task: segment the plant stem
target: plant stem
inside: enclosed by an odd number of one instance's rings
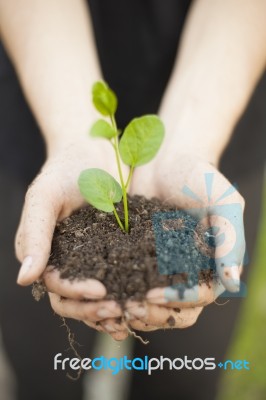
[[[125,223],[125,230],[127,234],[129,231],[129,221],[128,208],[127,193],[125,188],[124,187],[123,196],[124,213]]]
[[[120,228],[121,228],[122,231],[125,231],[125,228],[122,223],[115,208],[115,206],[113,210],[113,211],[116,219],[118,223]]]
[[[125,185],[125,189],[127,190],[129,186],[132,176],[134,169],[133,165],[132,167],[131,165],[130,170],[127,181]]]
[[[121,184],[123,197],[124,217],[125,226],[123,230],[124,230],[127,234],[129,230],[129,223],[128,208],[127,193],[126,189],[127,189],[126,185],[125,185],[122,173],[120,158],[118,146],[118,134],[117,134],[114,139],[113,147],[114,147],[116,158],[118,168],[119,176]],[[118,132],[116,123],[115,119],[113,115],[110,116],[113,128]]]

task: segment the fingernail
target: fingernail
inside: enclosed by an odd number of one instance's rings
[[[239,268],[237,265],[233,265],[231,268],[231,275],[232,279],[238,281],[240,284]]]
[[[32,266],[32,258],[31,256],[27,256],[24,260],[22,264],[18,275],[17,282],[18,284],[22,284],[26,277],[27,277],[28,273]]]
[[[140,306],[140,307],[135,308],[131,310],[129,310],[130,314],[133,314],[135,317],[140,318],[144,317],[146,314],[146,309],[144,307]]]
[[[232,265],[230,268],[230,275],[231,275],[229,279],[228,280],[228,284],[230,291],[234,292],[238,292],[240,289],[240,280],[239,269],[238,265]]]
[[[134,319],[135,318],[131,315],[130,314],[128,311],[124,311],[124,316],[127,321],[130,320]]]
[[[97,312],[97,316],[100,318],[104,319],[108,318],[112,318],[114,315],[115,314],[110,312],[110,311],[105,308],[100,308]]]
[[[88,302],[91,301],[93,301],[102,299],[102,296],[96,295],[97,294],[87,293],[86,295],[86,293],[83,295],[83,299]]]
[[[105,330],[106,330],[110,333],[114,333],[118,331],[112,326],[108,324],[104,324],[103,326]]]
[[[166,302],[171,301],[175,301],[179,300],[178,291],[170,287],[166,287],[168,288],[165,288],[164,293],[164,297],[166,301]]]

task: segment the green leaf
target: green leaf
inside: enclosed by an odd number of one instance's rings
[[[101,119],[96,122],[95,122],[91,128],[90,133],[91,136],[96,137],[100,137],[108,139],[112,139],[114,137],[118,134],[117,132],[109,123],[102,119]]]
[[[108,86],[105,82],[101,81],[94,83],[92,90],[92,97],[93,103],[95,107],[102,115],[107,116],[111,116],[115,114],[117,107],[117,98],[115,94]]]
[[[92,205],[96,208],[103,211],[108,212],[112,212],[114,208],[114,203],[120,202],[122,198],[122,190],[119,184],[111,175],[104,171],[96,168],[92,168],[81,172],[78,181],[79,189],[83,197]]]
[[[147,115],[142,117],[133,119],[128,125],[125,130],[119,144],[119,151],[123,162],[127,165],[135,167],[148,163],[157,153],[161,145],[164,135],[164,126],[161,120],[155,115]]]

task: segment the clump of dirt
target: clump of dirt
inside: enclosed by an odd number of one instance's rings
[[[84,280],[88,278],[95,278],[102,282],[107,289],[107,299],[112,299],[122,302],[128,299],[142,300],[149,289],[157,287],[175,286],[181,296],[186,287],[192,287],[197,284],[204,282],[208,283],[214,278],[215,272],[213,237],[210,230],[200,225],[199,221],[182,211],[168,205],[163,204],[157,199],[148,200],[140,196],[129,197],[130,233],[126,234],[121,231],[113,215],[101,212],[90,206],[80,209],[71,216],[57,224],[54,235],[49,263],[59,270],[62,279],[76,280]],[[121,205],[117,205],[118,213],[122,215]]]

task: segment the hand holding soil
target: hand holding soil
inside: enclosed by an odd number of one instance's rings
[[[116,177],[117,172],[113,160],[113,154],[107,143],[102,143],[92,140],[92,144],[88,143],[88,139],[86,135],[73,143],[64,144],[60,151],[56,151],[47,161],[39,174],[30,187],[27,193],[21,219],[16,238],[16,249],[17,257],[23,264],[18,277],[18,283],[22,285],[29,285],[41,277],[47,265],[51,250],[51,245],[54,229],[57,222],[71,215],[73,211],[84,205],[84,200],[80,194],[77,185],[77,180],[81,170],[91,165],[103,168]],[[58,274],[46,271],[45,280],[52,307],[61,296],[68,298],[72,308],[68,316],[77,319],[81,319],[82,304],[78,299],[103,299],[107,291],[101,282],[91,279],[85,282],[68,283],[68,281],[60,279]],[[98,310],[105,308],[107,315],[116,316],[121,315],[121,308],[114,302],[108,302],[106,310],[106,301],[102,305],[99,300],[94,308],[87,307],[87,320],[93,320]],[[112,311],[108,314],[109,303]]]
[[[131,321],[132,328],[140,330],[151,330],[170,327],[186,327],[195,323],[203,307],[211,303],[226,289],[232,292],[239,292],[240,278],[245,249],[245,243],[243,221],[244,200],[237,191],[222,200],[219,205],[236,204],[241,207],[234,207],[234,217],[240,229],[238,231],[243,235],[239,238],[239,244],[228,260],[227,255],[236,239],[234,231],[228,222],[232,216],[228,214],[228,220],[226,225],[226,219],[215,214],[215,201],[228,190],[230,184],[218,170],[208,163],[192,155],[186,154],[177,155],[172,153],[164,145],[156,159],[149,164],[136,170],[132,184],[132,193],[146,196],[150,198],[155,197],[185,210],[196,209],[201,210],[211,204],[206,191],[204,178],[207,173],[213,174],[213,189],[211,201],[214,205],[212,209],[213,214],[206,215],[205,223],[220,229],[224,234],[225,240],[222,246],[217,243],[215,259],[220,261],[216,263],[216,269],[218,276],[218,280],[203,282],[191,288],[187,288],[181,298],[178,291],[171,288],[156,288],[149,291],[145,302],[139,303],[134,303],[134,309],[129,302],[129,311],[133,316],[138,315],[137,321]],[[191,188],[202,201],[201,203],[184,194],[183,190],[185,186]],[[171,319],[171,324],[166,324],[167,317]],[[171,148],[176,148],[173,142]]]
[[[148,331],[165,328],[183,328],[194,324],[203,307],[212,302],[226,289],[235,292],[239,290],[240,283],[239,276],[244,255],[245,246],[243,224],[243,198],[234,190],[227,196],[221,197],[230,187],[229,182],[209,163],[190,154],[175,153],[171,149],[179,149],[175,139],[167,137],[163,146],[154,160],[146,166],[140,166],[151,159],[158,150],[161,142],[161,123],[156,116],[145,116],[134,120],[128,126],[118,148],[118,132],[114,118],[116,104],[111,95],[112,112],[108,113],[108,104],[99,96],[96,107],[102,114],[111,116],[111,126],[102,119],[93,125],[91,134],[109,139],[116,153],[118,174],[108,142],[92,141],[88,150],[86,142],[70,143],[57,154],[50,158],[28,192],[22,218],[17,237],[17,253],[20,260],[24,260],[18,279],[19,284],[30,284],[41,276],[45,268],[50,252],[52,237],[56,222],[65,219],[56,229],[48,267],[42,276],[50,298],[52,307],[59,315],[84,321],[88,326],[110,333],[115,339],[122,340],[133,329]],[[183,209],[200,218],[200,225],[196,229],[195,220],[187,214],[181,218],[180,226],[174,228],[170,242],[181,249],[181,253],[186,253],[190,262],[184,265],[183,274],[174,270],[159,274],[157,262],[161,257],[156,248],[152,227],[153,214]],[[221,216],[217,211],[216,201],[221,198],[223,205],[235,203],[241,206],[235,209],[233,217],[240,228],[241,236],[232,253],[231,246],[235,242],[234,231],[226,219],[226,215]],[[81,170],[89,166],[89,170],[83,171],[79,179],[80,190],[84,197],[98,209],[109,212],[105,214],[96,211],[90,206],[69,216],[84,203],[78,191],[76,182]],[[201,255],[199,243],[204,249],[210,235],[213,239],[213,254]],[[204,178],[211,174],[214,187],[211,196],[206,190]],[[142,197],[132,197],[128,203],[126,191],[132,178],[131,193],[155,199],[149,201]],[[130,169],[127,181],[123,181],[125,169],[119,162],[119,152]],[[191,188],[194,196],[185,194],[183,188]],[[120,178],[122,188],[112,176]],[[224,239],[222,247],[218,241],[222,235]],[[113,206],[123,198],[123,205]],[[100,89],[108,90],[101,83]],[[184,233],[179,234],[180,228],[184,228]],[[138,143],[136,147],[132,138]]]
[[[167,179],[167,170],[162,162],[159,174],[157,164],[141,168],[135,173],[132,185],[132,194],[142,194],[141,188],[149,187],[148,196],[161,198],[164,202],[154,201],[150,203],[142,198],[131,198],[129,203],[132,231],[130,235],[131,240],[126,238],[117,225],[112,215],[84,209],[58,226],[54,242],[54,258],[58,261],[57,256],[59,247],[62,260],[60,268],[45,274],[45,284],[49,287],[61,277],[68,278],[98,276],[107,286],[107,297],[118,301],[102,302],[100,315],[107,317],[102,319],[96,314],[97,302],[80,302],[80,306],[71,300],[50,295],[53,308],[58,314],[68,317],[73,317],[75,307],[76,311],[75,318],[85,320],[88,325],[100,331],[108,332],[116,339],[121,340],[128,336],[128,328],[146,331],[171,328],[185,328],[195,323],[203,307],[211,303],[224,291],[224,287],[231,291],[239,291],[239,274],[244,252],[244,236],[241,245],[232,256],[237,267],[237,275],[231,265],[234,261],[226,260],[229,266],[218,266],[218,279],[210,280],[208,276],[198,284],[181,292],[166,285],[172,286],[173,282],[164,276],[158,281],[158,267],[155,263],[154,241],[145,239],[141,235],[140,241],[134,242],[143,232],[139,227],[148,224],[151,213],[173,208],[175,198],[177,204],[187,209],[201,209],[208,204],[204,178],[205,172],[214,173],[214,184],[213,199],[217,199],[221,193],[228,189],[229,182],[210,164],[187,155],[181,156],[183,168],[179,175],[178,168],[173,167],[169,170],[175,172],[176,186],[172,185],[171,171]],[[235,238],[230,226],[224,226],[224,219],[218,220],[216,215],[208,215],[206,224],[216,226],[220,223],[226,239],[222,247],[217,246],[216,251],[227,253]],[[204,201],[200,205],[182,193],[185,179]],[[231,196],[224,200],[224,204],[238,203],[243,205],[239,193],[235,192]],[[66,291],[61,294],[67,298],[67,291],[71,291],[71,283],[64,278]],[[85,251],[72,251],[75,247],[86,246],[87,240],[91,247]],[[235,215],[241,226],[243,223],[242,206],[239,215]],[[96,251],[102,242],[107,254],[102,257],[103,252]],[[148,271],[143,263],[143,251],[148,265],[152,266]],[[94,313],[92,320],[87,320],[90,309]],[[88,261],[98,254],[95,265]],[[196,264],[191,267],[198,273],[200,267]],[[119,276],[119,266],[115,263],[122,263],[122,272]],[[68,244],[64,239],[64,232],[68,232]],[[145,295],[149,284],[154,288]],[[189,229],[190,221],[187,216],[185,221]],[[72,287],[78,287],[77,281],[73,280]],[[79,269],[79,265],[87,265],[87,268]],[[222,254],[217,254],[217,259],[223,259]],[[88,224],[87,218],[92,218],[92,223]],[[123,309],[119,306],[122,298]],[[156,288],[156,283],[160,282],[160,287]],[[127,301],[127,297],[131,295],[132,299]],[[121,321],[121,315],[127,318]],[[135,227],[135,217],[138,222]],[[142,301],[136,301],[137,296]],[[128,288],[129,281],[132,288]],[[154,186],[148,184],[155,182]],[[166,205],[167,200],[171,206]],[[153,169],[158,172],[153,174]],[[192,251],[191,246],[187,251]],[[82,280],[79,285],[84,285]],[[195,236],[193,231],[191,237]]]

